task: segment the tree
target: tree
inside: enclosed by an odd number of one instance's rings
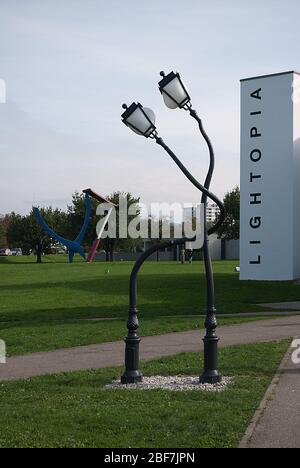
[[[12,212],[7,232],[7,239],[10,247],[17,247],[21,248],[23,252],[28,254],[33,251],[37,257],[37,263],[42,263],[42,255],[46,253],[50,253],[53,242],[36,220],[33,211],[27,216],[23,216]],[[61,234],[64,235],[64,226],[66,226],[66,214],[61,212],[59,209],[53,209],[50,207],[45,209],[41,209],[41,213],[48,225]]]
[[[226,194],[223,201],[225,209],[225,219],[222,225],[218,231],[218,236],[227,239],[239,239],[240,219],[240,190],[237,185],[234,189]]]
[[[126,239],[120,238],[119,225],[119,212],[117,209],[116,214],[116,238],[107,238],[103,240],[103,248],[106,253],[106,261],[114,261],[114,252],[117,250],[124,250],[133,251],[141,249],[141,239],[134,239],[128,238]],[[134,204],[139,204],[140,200],[140,197],[135,197],[130,193],[128,193],[117,191],[108,196],[107,199],[116,205],[119,205],[121,199],[124,198],[126,199],[128,208]],[[129,215],[127,211],[127,227],[130,223],[135,217],[135,215]],[[139,208],[137,211],[137,215],[141,214]]]
[[[9,215],[5,215],[5,216],[0,218],[0,248],[7,248],[7,242],[6,235],[8,228],[10,220],[10,216]]]
[[[4,248],[6,245],[5,233],[4,230],[1,220],[0,221],[0,248]]]
[[[67,211],[67,224],[65,228],[66,230],[66,237],[73,240],[77,237],[83,225],[85,217],[86,208],[85,199],[85,195],[80,193],[76,191],[72,196],[72,205],[69,205]],[[83,241],[85,249],[88,249],[95,239],[96,231],[96,225],[98,221],[96,214],[97,207],[99,203],[94,199],[91,198],[91,211],[90,222]]]
[[[149,215],[148,220],[148,230],[150,238],[148,242],[149,247],[152,246],[156,246],[163,245],[170,240],[175,238],[175,225],[173,221],[167,216],[163,216],[162,218],[153,216],[154,215]],[[159,261],[160,259],[160,252],[159,248],[156,252],[156,260]],[[179,226],[181,230],[184,226]]]
[[[117,250],[121,250],[134,251],[141,248],[141,239],[124,239],[120,238],[119,227],[119,214],[117,209],[116,216],[116,238],[106,238],[101,240],[101,246],[106,253],[106,261],[114,261],[114,252]],[[72,205],[68,206],[68,238],[74,239],[78,234],[83,224],[85,215],[85,195],[78,192],[75,192],[72,197]],[[90,223],[84,239],[84,246],[87,250],[92,244],[96,237],[96,226],[99,221],[99,217],[96,213],[99,202],[91,198],[91,212]],[[129,193],[119,192],[115,192],[105,198],[116,205],[118,205],[120,201],[120,197],[126,198],[128,209],[132,204],[139,203],[140,199],[135,197]],[[127,222],[129,225],[130,222],[135,216],[127,214]]]

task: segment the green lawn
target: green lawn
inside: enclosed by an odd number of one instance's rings
[[[224,375],[234,376],[234,384],[227,390],[218,394],[195,391],[174,392],[158,390],[144,391],[110,390],[103,388],[105,384],[120,376],[121,369],[117,368],[86,372],[69,373],[14,382],[0,383],[0,418],[1,422],[0,447],[149,447],[153,448],[202,447],[236,447],[241,439],[271,380],[288,346],[288,341],[230,347],[221,350],[219,366]],[[145,375],[171,375],[180,374],[197,375],[203,364],[200,353],[188,353],[144,363],[142,369]]]
[[[128,306],[128,284],[132,263],[120,263],[110,264],[100,263],[88,264],[79,260],[72,265],[67,264],[65,256],[45,257],[45,263],[37,266],[33,257],[0,258],[1,292],[0,325],[0,338],[6,341],[9,355],[13,355],[53,349],[97,343],[122,339],[126,332],[125,326]],[[203,327],[203,319],[194,316],[204,313],[206,292],[203,262],[196,262],[192,265],[183,265],[173,262],[147,262],[141,272],[139,283],[139,304],[142,335],[148,335]],[[290,300],[300,300],[300,287],[290,282],[239,282],[238,274],[233,271],[237,261],[214,262],[216,289],[216,304],[219,313],[258,311],[259,307],[254,303]],[[248,319],[220,319],[220,324],[229,323],[238,323]],[[118,318],[113,321],[84,321],[92,318]]]

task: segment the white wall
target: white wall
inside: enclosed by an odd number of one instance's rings
[[[299,149],[300,127],[300,104],[294,104],[292,99],[294,82],[299,82],[300,77],[293,72],[242,80],[241,85],[241,176],[240,251],[241,267],[240,280],[291,280],[300,276],[300,192],[300,153]]]
[[[226,260],[238,260],[240,252],[239,251],[239,240],[234,239],[230,239],[225,241],[225,256]]]
[[[221,240],[219,239],[218,238],[217,234],[213,234],[209,236],[209,245],[211,257],[212,260],[221,260]]]
[[[294,246],[294,278],[300,278],[300,77],[297,73],[294,76],[294,97],[293,101],[294,109],[293,107],[294,125],[293,131],[294,155],[293,185],[294,193],[294,210],[296,214],[294,218],[294,238],[293,242]]]

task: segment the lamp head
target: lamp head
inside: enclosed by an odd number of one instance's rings
[[[129,107],[125,104],[122,106],[125,110],[121,116],[123,123],[133,131],[139,135],[141,135],[147,138],[151,136],[156,132],[155,121],[155,114],[151,109],[144,107],[139,103],[132,103]]]
[[[162,79],[159,83],[159,89],[163,97],[165,103],[168,108],[174,109],[178,107],[183,108],[190,104],[191,99],[187,90],[179,74],[172,71],[166,76],[164,72],[160,72]]]

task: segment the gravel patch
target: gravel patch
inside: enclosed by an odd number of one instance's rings
[[[114,381],[110,384],[106,385],[105,388],[110,389],[144,390],[159,389],[174,391],[180,391],[197,390],[215,392],[226,390],[233,380],[231,377],[222,377],[221,383],[213,384],[199,384],[199,376],[152,376],[150,377],[144,377],[142,383],[132,384],[121,384],[120,380]]]

